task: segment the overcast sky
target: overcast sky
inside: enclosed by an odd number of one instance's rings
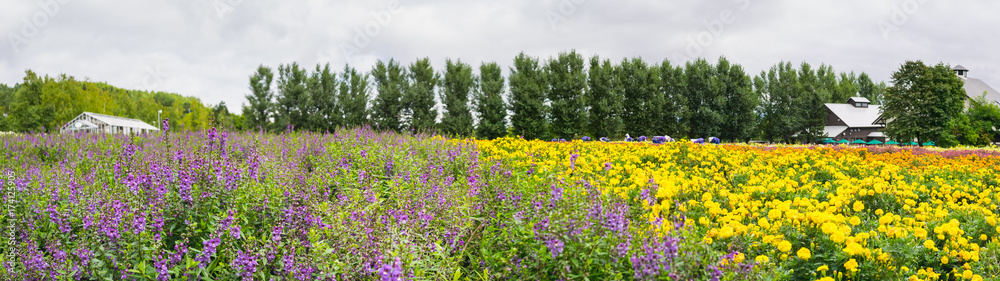
[[[82,79],[105,82],[119,87],[172,92],[200,98],[205,104],[224,102],[237,113],[248,92],[248,77],[260,63],[271,67],[294,61],[311,69],[318,63],[328,63],[339,72],[346,63],[366,71],[378,60],[396,59],[406,64],[426,56],[440,72],[446,58],[459,59],[476,67],[482,62],[495,61],[504,66],[505,76],[514,57],[520,52],[545,59],[573,48],[587,57],[595,54],[618,61],[626,57],[641,57],[647,61],[683,63],[691,58],[704,57],[714,62],[719,56],[725,56],[754,75],[782,60],[795,63],[830,64],[838,71],[868,72],[875,81],[885,81],[906,60],[962,65],[971,70],[968,76],[980,78],[995,88],[1000,87],[1000,16],[1000,1],[928,1],[924,0],[850,1],[715,1],[477,0],[267,1],[233,0],[151,0],[147,1],[7,0],[0,11],[0,29],[6,40],[0,47],[0,84],[20,83],[26,69],[53,76],[63,73]]]

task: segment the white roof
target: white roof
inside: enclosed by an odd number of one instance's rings
[[[852,97],[847,101],[849,102],[852,100],[857,103],[871,103],[867,98],[863,97]]]
[[[834,138],[841,134],[843,132],[849,128],[846,126],[826,126],[824,129],[824,133],[825,133],[827,137]]]
[[[976,78],[968,78],[960,76],[965,82],[963,87],[970,98],[977,98],[986,92],[986,100],[989,101],[1000,104],[1000,92],[999,92],[981,80]]]
[[[77,130],[94,129],[99,127],[95,124],[89,121],[84,119],[81,119],[66,125],[68,125],[67,129],[72,130]],[[75,125],[79,122],[80,126]]]
[[[876,125],[872,124],[880,117],[880,105],[870,105],[867,107],[856,107],[850,104],[840,104],[828,103],[824,105],[848,126],[852,128],[871,127],[883,127],[880,125]]]
[[[109,125],[143,129],[148,130],[157,130],[159,129],[142,121],[137,119],[127,118],[115,116],[87,112],[82,113],[88,115],[96,119]]]
[[[885,135],[884,133],[879,131],[876,131],[869,134],[868,133],[868,137],[885,137]]]

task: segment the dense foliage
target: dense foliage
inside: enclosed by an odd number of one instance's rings
[[[968,98],[963,87],[963,81],[955,75],[950,66],[942,64],[928,66],[920,61],[908,61],[892,74],[892,87],[888,87],[882,118],[893,121],[887,123],[885,131],[887,136],[896,139],[904,140],[915,139],[919,142],[932,141],[946,145],[953,145],[957,143],[950,129],[956,126]]]
[[[811,280],[829,277],[845,280],[898,280],[910,277],[927,280],[980,280],[1000,276],[998,210],[1000,151],[722,145],[574,142],[545,142],[506,138],[490,141],[452,140],[420,134],[379,133],[366,127],[323,134],[311,133],[268,134],[207,131],[130,137],[118,135],[1,135],[4,157],[0,157],[5,211],[0,213],[0,226],[16,232],[0,235],[3,280],[83,279],[210,280],[403,280],[542,280],[571,279],[612,280]]]
[[[875,104],[886,103],[884,120],[898,121],[885,130],[892,139],[904,142],[915,139],[936,141],[937,145],[986,145],[1000,140],[997,120],[992,117],[993,103],[973,101],[980,93],[963,93],[958,78],[943,65],[935,66],[937,79],[951,81],[948,100],[922,94],[941,87],[903,88],[908,82],[899,79],[893,88],[872,81],[867,74],[839,73],[830,66],[781,62],[751,78],[740,65],[722,57],[714,62],[702,59],[681,63],[663,61],[655,64],[636,57],[615,62],[595,56],[586,60],[574,50],[543,59],[519,53],[506,76],[492,63],[482,63],[478,70],[460,60],[446,60],[443,69],[435,71],[429,58],[421,58],[405,66],[396,60],[378,61],[370,71],[359,71],[347,65],[339,74],[326,64],[310,70],[295,63],[278,65],[274,70],[261,64],[251,75],[242,115],[230,114],[223,103],[207,109],[194,99],[178,109],[172,100],[180,96],[158,93],[151,95],[126,91],[119,102],[127,105],[104,110],[104,100],[77,99],[74,83],[28,75],[23,83],[10,87],[0,84],[0,130],[37,131],[86,110],[147,120],[158,108],[166,108],[175,126],[201,130],[212,126],[239,129],[259,129],[271,132],[291,130],[326,132],[342,127],[372,126],[395,131],[427,132],[451,136],[475,136],[484,140],[513,135],[533,139],[623,138],[628,134],[635,136],[670,136],[677,139],[717,137],[728,142],[743,142],[754,139],[785,143],[812,143],[826,136],[827,103],[844,103],[850,97],[863,96]],[[929,80],[926,75],[910,80]]]
[[[0,84],[0,131],[37,132],[55,132],[64,124],[85,111],[138,119],[154,125],[157,121],[157,112],[162,110],[160,117],[164,119],[169,118],[171,127],[184,130],[202,130],[214,126],[235,129],[242,128],[241,116],[229,113],[224,103],[214,106],[204,105],[198,98],[186,97],[170,93],[129,90],[114,87],[105,83],[78,80],[72,76],[62,75],[57,77],[41,76],[28,69],[22,82],[12,87]]]

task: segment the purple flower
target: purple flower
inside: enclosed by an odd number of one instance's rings
[[[154,263],[154,267],[159,275],[158,274],[157,280],[162,281],[170,280],[169,268],[168,263],[169,265],[169,258],[163,258],[161,255]]]
[[[575,169],[575,161],[579,156],[580,155],[576,153],[572,153],[570,157],[571,170]]]
[[[258,263],[256,255],[249,252],[243,252],[242,250],[238,250],[235,260],[233,262],[233,266],[237,271],[237,275],[241,277],[243,281],[244,280],[253,280],[253,275],[256,271]]]
[[[162,121],[162,125],[161,123],[162,130],[164,133],[168,131],[169,129],[169,118],[164,118]]]
[[[385,281],[397,281],[402,280],[402,264],[399,258],[396,256],[395,261],[390,264],[384,264],[379,268],[378,275],[380,276],[380,280]]]
[[[555,184],[551,184],[551,195],[550,204],[555,205],[556,203],[557,202],[561,200],[563,196],[563,188]]]
[[[562,252],[564,248],[564,246],[563,242],[559,239],[555,237],[546,240],[546,245],[551,254],[553,259],[557,258]]]

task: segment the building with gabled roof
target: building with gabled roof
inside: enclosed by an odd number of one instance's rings
[[[847,102],[842,104],[834,103],[826,103],[825,106],[828,111],[828,118],[824,131],[827,137],[835,139],[843,139],[854,140],[861,139],[867,141],[874,140],[885,141],[886,138],[882,130],[885,126],[885,122],[881,118],[880,105],[872,105],[868,99],[863,97],[851,97]]]
[[[959,78],[963,80],[964,84],[963,88],[966,92],[967,96],[971,99],[977,98],[981,96],[985,93],[985,99],[998,105],[1000,105],[1000,92],[990,86],[981,80],[976,78],[972,78],[968,77],[969,70],[960,65],[956,65],[953,70]]]
[[[88,112],[84,112],[60,127],[60,133],[90,132],[119,133],[126,134],[141,134],[155,131],[159,131],[159,129],[140,120],[109,115]]]

